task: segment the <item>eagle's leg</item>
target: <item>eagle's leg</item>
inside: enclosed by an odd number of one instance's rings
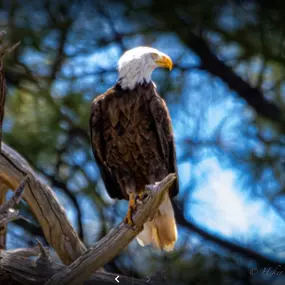
[[[136,209],[136,196],[134,192],[130,192],[129,195],[129,202],[128,211],[126,216],[124,220],[126,224],[127,224],[132,227],[135,225],[133,221],[132,216]]]
[[[142,201],[144,197],[144,193],[145,194],[142,190],[141,192],[137,194],[138,199]]]
[[[136,194],[136,203],[139,205],[143,204],[144,200],[146,199],[148,195],[146,191],[140,191],[140,192]]]

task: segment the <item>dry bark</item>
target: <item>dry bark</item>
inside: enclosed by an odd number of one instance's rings
[[[40,248],[31,248],[29,249],[19,249],[12,251],[6,251],[0,252],[0,284],[11,285],[42,285],[54,275],[66,269],[65,265],[58,264],[51,262],[47,262],[38,257],[35,261],[27,257],[39,255],[40,253]],[[87,285],[116,285],[120,284],[129,285],[156,285],[163,284],[153,278],[150,279],[146,278],[143,280],[121,276],[119,278],[120,283],[117,283],[115,279],[117,274],[97,272],[82,284]]]

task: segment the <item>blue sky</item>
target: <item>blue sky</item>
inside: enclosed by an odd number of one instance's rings
[[[211,232],[239,242],[245,245],[253,243],[255,238],[260,236],[260,241],[266,241],[278,236],[285,231],[285,225],[283,220],[261,199],[250,194],[251,190],[245,188],[236,169],[225,165],[215,150],[209,148],[204,158],[197,164],[193,166],[191,162],[186,161],[179,164],[180,184],[184,192],[191,185],[190,172],[195,178],[195,190],[188,203],[186,208],[188,211],[187,216],[192,219],[198,224],[206,228]],[[232,143],[245,144],[243,136],[239,138],[235,132],[236,128],[235,122],[239,121],[239,113],[242,108],[243,103],[235,99],[235,95],[229,90],[224,85],[220,80],[213,78],[209,79],[207,75],[196,72],[191,80],[194,85],[197,79],[197,85],[204,83],[204,86],[200,90],[193,89],[191,93],[187,92],[181,97],[181,102],[189,101],[188,107],[191,116],[191,97],[195,100],[211,100],[211,96],[225,96],[221,102],[217,102],[208,105],[208,109],[201,109],[204,113],[202,114],[204,123],[201,128],[206,131],[200,137],[206,137],[210,134],[222,123],[229,114],[231,117],[228,125],[225,123],[222,137],[225,137],[227,143],[232,144],[231,139],[236,140]],[[181,116],[177,110],[177,105],[174,109],[169,105],[171,111],[179,155],[185,151],[183,144],[179,144],[187,134],[186,128],[184,119],[181,125]],[[264,254],[273,254],[265,247],[256,249],[263,250]],[[277,257],[274,252],[274,257],[285,258],[285,252],[279,252]],[[204,94],[203,89],[208,89],[208,94],[206,98],[203,98]],[[183,114],[184,104],[181,104],[179,109]],[[198,106],[195,102],[192,106],[195,110]],[[186,101],[183,97],[187,97]]]

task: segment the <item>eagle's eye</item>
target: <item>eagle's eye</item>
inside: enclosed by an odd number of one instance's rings
[[[154,61],[158,59],[158,57],[159,57],[157,53],[151,53],[151,56]]]

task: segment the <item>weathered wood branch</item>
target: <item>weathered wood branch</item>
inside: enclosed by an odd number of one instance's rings
[[[36,248],[24,249],[19,249],[11,251],[4,251],[0,252],[0,284],[11,285],[42,285],[54,275],[60,272],[66,268],[64,265],[53,263],[46,264],[33,260],[27,257],[36,256],[40,253],[40,249],[37,246]],[[84,282],[84,285],[119,285],[115,280],[117,275],[108,273],[96,272],[96,274],[92,275],[89,279]],[[152,277],[148,283],[147,278],[144,280],[138,280],[138,279],[121,276],[119,278],[120,284],[129,285],[161,285],[164,283],[157,282]]]
[[[0,154],[0,180],[2,184],[7,185],[11,190],[16,190],[19,184],[26,175],[28,179],[23,197],[28,204],[42,228],[46,238],[50,245],[54,248],[61,260],[65,264],[69,264],[83,254],[86,250],[86,248],[71,225],[67,218],[64,210],[60,205],[57,199],[50,188],[38,177],[23,157],[22,157],[15,151],[3,143],[2,146],[2,151]]]
[[[92,248],[91,248],[73,263],[52,277],[45,285],[73,285],[82,284],[92,273],[112,259],[126,247],[136,236],[143,228],[143,224],[151,217],[153,217],[154,214],[163,200],[165,193],[176,179],[176,175],[172,173],[167,176],[164,180],[154,185],[147,186],[148,196],[144,201],[144,203],[138,207],[137,211],[133,218],[135,225],[135,229],[131,228],[123,222],[118,226],[112,230]]]

